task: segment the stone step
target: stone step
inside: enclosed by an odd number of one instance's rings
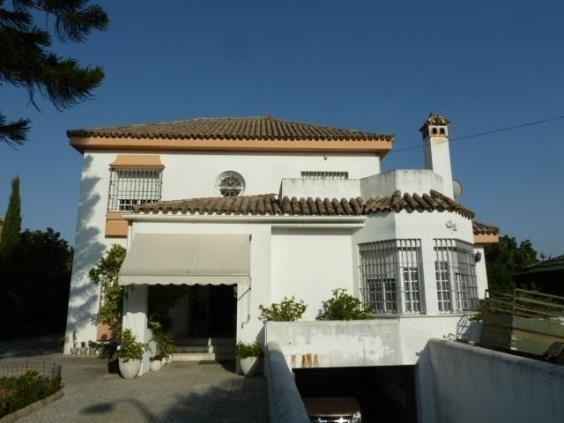
[[[176,344],[179,346],[204,346],[208,345],[209,346],[230,345],[235,346],[235,338],[223,337],[212,337],[208,338],[200,337],[194,337],[192,338],[185,338],[176,340]]]
[[[234,354],[235,349],[234,345],[178,345],[177,349],[179,353],[230,353]]]
[[[234,361],[235,359],[234,354],[224,353],[176,353],[172,355],[172,361],[198,362],[203,361]]]

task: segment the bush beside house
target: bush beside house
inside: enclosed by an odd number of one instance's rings
[[[333,297],[322,303],[322,307],[316,320],[365,320],[373,318],[371,310],[367,307],[357,298],[353,296],[344,289],[336,289],[332,291]]]
[[[60,369],[51,376],[43,376],[36,370],[27,370],[23,375],[12,377],[0,377],[0,418],[6,415],[14,412],[30,404],[45,398],[57,392],[62,387]]]
[[[279,303],[274,303],[269,307],[264,307],[263,305],[259,305],[259,309],[261,313],[260,317],[262,320],[271,321],[296,321],[301,318],[307,309],[307,305],[301,300],[297,301],[293,295],[292,297],[286,297]]]

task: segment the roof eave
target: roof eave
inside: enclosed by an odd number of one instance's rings
[[[186,151],[227,151],[298,152],[319,152],[366,153],[372,153],[383,157],[392,149],[393,141],[393,136],[385,136],[377,140],[365,140],[349,139],[337,140],[321,139],[317,140],[307,139],[207,139],[181,138],[115,138],[95,136],[71,136],[70,145],[81,153],[87,150],[101,150]]]

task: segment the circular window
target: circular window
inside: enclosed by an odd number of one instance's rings
[[[234,197],[239,195],[243,193],[245,189],[245,182],[243,177],[239,173],[232,171],[226,171],[219,175],[216,181],[216,186],[223,197]]]

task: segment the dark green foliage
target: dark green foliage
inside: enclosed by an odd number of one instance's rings
[[[0,418],[6,415],[53,394],[61,388],[61,376],[59,371],[53,377],[41,376],[37,370],[28,370],[23,375],[16,377],[4,377],[0,378]]]
[[[158,286],[150,286],[148,294],[148,307],[149,321],[157,322],[165,329],[170,329],[171,324],[169,314],[169,310],[177,304],[182,299],[185,294],[185,286],[167,285],[162,285]]]
[[[0,260],[0,283],[2,287],[2,295],[0,295],[0,338],[3,338],[60,333],[64,330],[66,319],[72,262],[72,249],[59,233],[50,228],[45,231],[33,231],[27,230],[21,233],[19,242],[12,251]]]
[[[510,292],[515,288],[515,274],[520,272],[527,266],[538,262],[537,253],[532,244],[528,239],[518,244],[516,238],[505,235],[501,237],[498,244],[491,244],[485,247],[489,291]]]
[[[290,297],[286,297],[279,303],[274,303],[269,307],[264,307],[263,305],[259,305],[259,309],[261,313],[260,319],[271,321],[295,321],[300,319],[307,309],[307,305],[302,300],[296,301],[294,296]]]
[[[328,300],[323,302],[322,307],[316,320],[362,320],[371,319],[372,317],[370,309],[365,307],[359,299],[354,297],[344,289],[336,289],[332,291],[333,297]]]
[[[2,230],[2,234],[0,242],[0,258],[5,257],[15,248],[18,243],[20,238],[21,222],[21,203],[19,190],[20,182],[18,176],[12,180],[12,188]]]
[[[26,90],[32,104],[37,108],[35,97],[37,93],[48,99],[55,107],[61,110],[72,106],[92,96],[92,90],[99,86],[104,77],[104,73],[101,67],[90,68],[81,66],[75,59],[62,57],[49,50],[52,45],[52,39],[48,28],[42,29],[34,23],[34,18],[42,18],[46,15],[52,19],[43,22],[53,22],[54,31],[61,42],[83,42],[92,30],[106,30],[109,23],[106,13],[100,6],[89,4],[89,0],[12,0],[12,8],[7,8],[4,0],[0,0],[0,84],[6,83]],[[12,145],[23,144],[29,130],[29,119],[20,119],[9,123],[0,111],[0,140]]]
[[[153,335],[153,339],[157,345],[157,353],[155,358],[160,358],[167,357],[177,351],[175,341],[173,336],[169,332],[165,330],[159,322],[149,321],[148,326],[152,331]]]
[[[112,334],[112,338],[117,338],[120,332],[122,316],[122,307],[124,291],[122,286],[118,285],[118,274],[126,254],[126,249],[115,243],[103,258],[100,259],[96,266],[89,271],[89,278],[93,283],[101,285],[104,300],[101,305],[97,316],[97,320],[110,326]]]
[[[235,355],[239,358],[260,357],[262,356],[262,349],[261,345],[257,342],[251,344],[247,344],[240,342],[236,345]]]
[[[112,359],[121,359],[125,362],[128,362],[130,360],[141,360],[143,356],[146,346],[145,344],[137,341],[135,337],[132,333],[130,329],[125,329],[122,334],[120,347],[116,351]]]

